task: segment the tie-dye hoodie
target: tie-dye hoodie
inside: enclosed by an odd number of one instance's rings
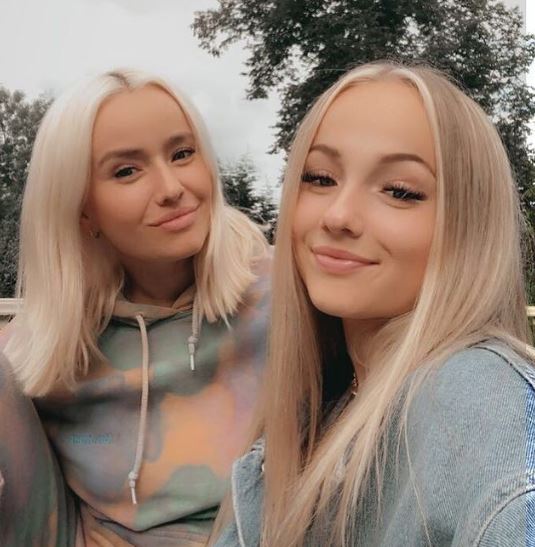
[[[263,264],[263,272],[249,290],[228,327],[222,319],[214,323],[203,322],[194,354],[194,364],[190,360],[194,287],[186,291],[171,308],[135,304],[124,300],[118,301],[111,321],[98,342],[106,362],[94,363],[73,394],[56,390],[35,403],[58,457],[68,484],[81,500],[82,525],[77,536],[100,530],[115,546],[122,543],[146,546],[196,546],[205,544],[219,505],[226,491],[232,462],[244,447],[264,363],[269,296],[268,266]],[[142,401],[144,388],[149,395],[145,406]]]

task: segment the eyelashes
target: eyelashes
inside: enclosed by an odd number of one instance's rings
[[[426,196],[423,192],[414,190],[400,181],[395,183],[388,183],[382,188],[382,192],[388,195],[394,199],[403,202],[422,201],[426,199]],[[337,184],[336,180],[331,176],[325,173],[310,171],[304,171],[301,177],[301,181],[314,187],[318,187],[322,188],[336,186]]]
[[[172,154],[170,158],[172,162],[184,163],[195,154],[196,150],[194,146],[188,146],[175,150]],[[115,168],[112,173],[113,177],[117,179],[126,179],[134,176],[138,172],[142,170],[134,165],[123,165],[118,168]]]
[[[195,152],[196,151],[194,147],[185,147],[180,149],[179,149],[174,152],[172,158],[173,161],[178,161],[186,159],[192,156]]]
[[[133,175],[138,169],[132,166],[127,166],[119,169],[115,171],[114,172],[113,176],[118,179],[127,178]]]
[[[388,193],[395,199],[403,201],[423,201],[426,197],[424,193],[418,191],[414,191],[408,187],[400,183],[392,184],[385,187],[383,191],[386,193]]]
[[[336,181],[330,176],[326,174],[321,173],[317,173],[310,171],[305,171],[301,177],[301,181],[310,185],[323,187],[336,185]]]

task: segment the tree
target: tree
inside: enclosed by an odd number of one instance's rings
[[[254,190],[258,183],[256,170],[249,156],[243,156],[235,163],[226,162],[220,166],[222,183],[227,201],[232,205],[244,212],[254,221],[264,226],[266,235],[269,241],[272,242],[276,225],[277,210],[269,187],[262,191]]]
[[[518,9],[508,9],[498,0],[219,0],[219,8],[197,12],[193,27],[202,47],[217,56],[233,43],[243,39],[250,55],[246,62],[246,71],[250,84],[246,94],[249,99],[265,98],[271,90],[281,93],[282,105],[278,114],[277,135],[273,150],[288,149],[295,129],[314,99],[351,66],[380,59],[423,61],[447,72],[481,105],[497,124],[509,153],[523,201],[531,221],[535,225],[534,202],[535,154],[528,144],[529,123],[535,114],[535,93],[525,82],[525,74],[535,55],[535,36],[523,35],[521,14]]]
[[[0,86],[0,297],[14,297],[17,271],[18,239],[18,229],[23,189],[27,174],[33,144],[39,124],[50,103],[49,99],[41,97],[33,101],[27,100],[22,92],[18,91],[11,92],[5,88]]]

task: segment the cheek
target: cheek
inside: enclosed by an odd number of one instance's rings
[[[433,237],[435,219],[434,210],[430,210],[414,216],[396,220],[393,215],[378,228],[381,232],[380,237],[387,252],[391,263],[397,271],[403,270],[402,274],[409,284],[420,286],[426,268]]]
[[[303,242],[312,231],[320,226],[322,211],[321,205],[317,199],[305,192],[302,192],[299,197],[293,214],[292,232],[294,243]]]
[[[183,172],[181,176],[183,180],[182,181],[187,190],[188,190],[198,198],[204,201],[212,200],[213,194],[213,182],[212,175],[207,166],[203,162],[199,162],[196,164],[192,165],[190,170],[186,173]]]
[[[140,221],[143,217],[147,204],[147,199],[141,188],[135,188],[118,188],[96,191],[91,195],[89,201],[90,209],[101,228],[108,227],[112,229],[123,225],[130,226]]]

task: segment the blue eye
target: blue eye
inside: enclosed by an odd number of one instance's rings
[[[384,188],[384,192],[388,194],[392,197],[397,200],[404,201],[420,201],[424,200],[426,196],[421,192],[416,191],[412,191],[410,188],[406,187],[401,184],[397,184],[395,185],[390,185]]]
[[[195,153],[195,149],[191,147],[186,147],[188,148],[182,148],[178,150],[175,151],[172,157],[172,161],[180,161],[186,159],[190,157]]]
[[[336,185],[336,181],[331,177],[327,175],[318,173],[310,172],[304,172],[301,178],[302,182],[309,184],[313,186],[323,187],[327,187]]]

